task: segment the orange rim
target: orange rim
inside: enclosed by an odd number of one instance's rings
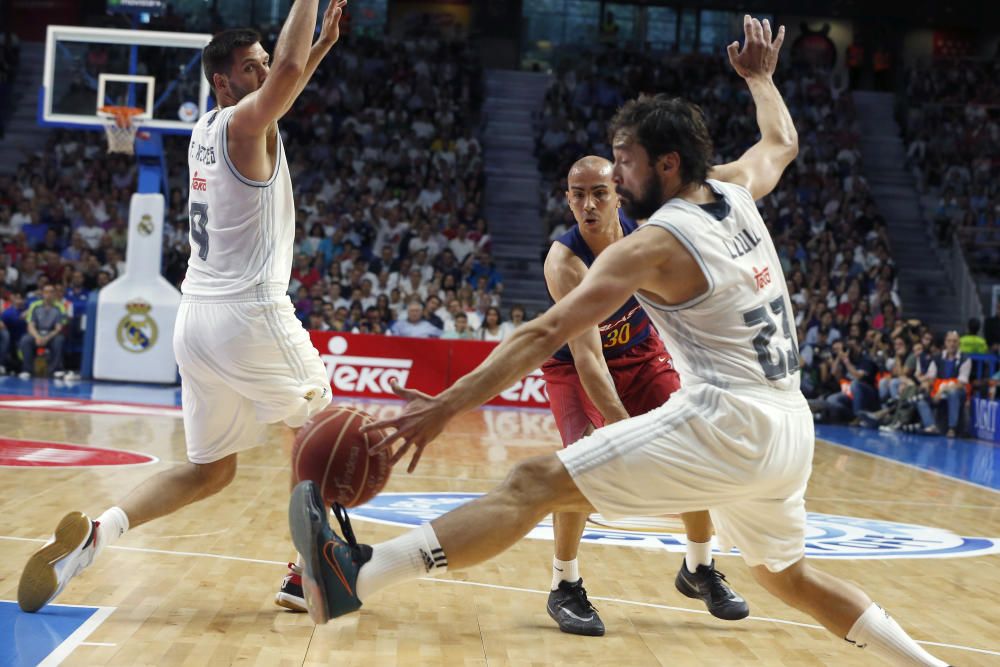
[[[126,106],[101,106],[99,111],[113,116],[118,127],[125,128],[130,127],[133,117],[145,113],[145,109]]]

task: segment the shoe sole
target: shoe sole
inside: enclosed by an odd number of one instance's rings
[[[317,580],[317,573],[321,572],[321,567],[316,539],[326,525],[325,516],[325,508],[319,499],[316,485],[309,480],[298,484],[293,490],[289,506],[289,521],[293,542],[298,552],[303,557],[302,586],[307,610],[310,617],[316,625],[328,623],[329,618],[326,597],[323,587]]]
[[[72,512],[63,517],[54,533],[54,541],[35,552],[29,559],[22,572],[18,588],[18,604],[23,611],[33,613],[45,606],[55,595],[59,587],[55,566],[60,561],[78,549],[90,536],[93,524],[88,517],[79,512]]]
[[[284,593],[279,592],[276,596],[274,601],[276,605],[292,612],[300,613],[304,613],[308,612],[304,599]]]
[[[568,634],[572,634],[578,636],[604,636],[605,630],[603,627],[594,629],[594,630],[582,632],[566,629],[560,622],[558,614],[553,612],[551,608],[546,604],[546,609],[548,614],[553,621],[555,621],[560,631]]]

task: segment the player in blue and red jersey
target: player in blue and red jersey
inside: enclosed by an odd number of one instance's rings
[[[552,411],[564,445],[568,446],[599,427],[645,413],[663,405],[682,382],[659,335],[635,297],[631,298],[597,327],[564,346],[542,367]],[[569,171],[567,200],[578,224],[555,240],[545,260],[545,279],[550,295],[558,302],[579,284],[596,257],[611,244],[636,230],[639,225],[619,213],[619,204],[612,178],[612,164],[603,158],[590,156],[578,160]],[[578,570],[577,553],[588,515],[576,513],[554,513],[555,550],[552,585],[547,610],[563,632],[586,635],[604,635],[604,625],[588,599]],[[722,574],[715,570],[711,552],[712,523],[707,511],[682,514],[687,536],[687,552],[676,582],[677,588],[686,596],[703,600],[713,616],[735,621],[750,614],[746,602],[728,587]]]

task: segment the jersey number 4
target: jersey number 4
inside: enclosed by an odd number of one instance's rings
[[[198,255],[202,261],[206,261],[209,253],[209,235],[207,230],[208,220],[208,204],[201,202],[191,202],[189,215],[191,239],[198,245],[199,249]]]
[[[778,380],[799,370],[798,351],[790,348],[775,350],[776,355],[772,355],[771,344],[772,338],[777,330],[776,324],[765,306],[761,306],[743,314],[744,323],[749,327],[755,327],[760,324],[765,324],[758,334],[753,338],[752,343],[765,376],[768,380]],[[789,323],[789,317],[785,307],[784,299],[779,297],[768,304],[775,317],[780,317],[784,339],[792,339]]]

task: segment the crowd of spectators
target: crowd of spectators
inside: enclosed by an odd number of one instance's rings
[[[1000,162],[997,158],[1000,153],[1000,56],[990,59],[938,59],[928,65],[911,68],[907,73],[905,94],[901,101],[901,114],[907,148],[907,165],[916,180],[919,190],[934,199],[933,220],[939,242],[948,245],[956,234],[962,243],[967,259],[975,272],[1000,276]]]
[[[402,41],[344,38],[280,124],[296,200],[295,262],[289,292],[305,326],[323,330],[467,337],[497,340],[511,325],[500,317],[503,282],[492,260],[490,233],[480,210],[484,180],[482,147],[477,137],[482,96],[482,72],[466,42],[449,42],[426,35]],[[3,316],[7,345],[0,338],[0,365],[31,372],[19,344],[29,333],[24,315],[49,284],[66,316],[62,331],[69,363],[75,367],[82,344],[81,322],[89,292],[115,279],[123,272],[129,202],[137,181],[134,158],[107,154],[101,133],[52,131],[43,150],[27,157],[12,176],[0,176],[0,275],[4,290]],[[174,285],[182,283],[188,254],[186,138],[164,137],[171,193],[167,203],[163,272]],[[421,323],[419,330],[406,328],[415,319]],[[62,369],[49,363],[49,373]]]
[[[774,240],[794,305],[803,388],[818,420],[953,434],[959,430],[966,386],[975,384],[971,361],[958,353],[958,333],[931,332],[921,322],[905,317],[885,223],[861,170],[860,136],[852,98],[829,72],[811,65],[785,66],[775,78],[797,126],[800,147],[798,159],[789,167],[775,191],[757,204]],[[706,114],[718,164],[737,158],[759,135],[748,89],[732,71],[724,56],[691,55],[660,58],[648,53],[616,50],[579,58],[558,73],[548,90],[536,123],[536,153],[541,173],[551,185],[541,207],[552,241],[575,223],[565,201],[565,174],[572,162],[588,152],[611,157],[604,128],[620,102],[645,91],[679,95],[698,103]]]

